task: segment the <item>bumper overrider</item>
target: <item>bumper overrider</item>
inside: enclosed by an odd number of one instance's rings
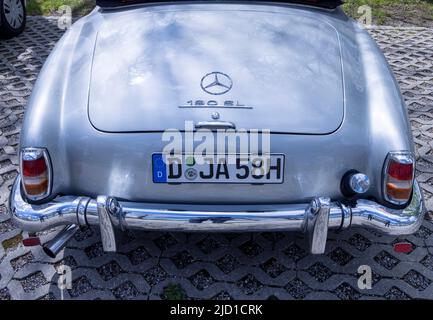
[[[114,197],[102,195],[94,199],[84,196],[61,196],[48,203],[37,205],[27,203],[22,196],[20,179],[18,175],[11,190],[10,203],[10,210],[13,221],[20,228],[29,232],[38,232],[65,224],[65,229],[45,247],[47,253],[53,256],[62,249],[64,245],[81,226],[99,225],[104,251],[116,251],[115,229],[133,229],[153,231],[167,230],[165,231],[236,232],[279,231],[297,231],[306,232],[309,236],[311,254],[324,254],[328,230],[341,230],[351,226],[375,229],[385,234],[397,236],[411,234],[417,231],[423,220],[425,209],[422,193],[416,180],[411,203],[404,209],[398,210],[389,208],[369,200],[358,200],[350,206],[337,202],[333,202],[327,197],[316,197],[309,203],[278,205],[199,205],[142,203],[117,201]]]

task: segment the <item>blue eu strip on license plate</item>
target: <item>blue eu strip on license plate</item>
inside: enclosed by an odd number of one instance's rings
[[[163,154],[154,154],[152,155],[153,175],[153,182],[156,183],[165,183],[167,182],[167,178],[166,165],[164,161]]]
[[[283,183],[284,169],[284,155],[278,154],[273,154],[264,156],[248,155],[214,155],[201,161],[196,161],[193,155],[184,154],[178,155],[169,155],[158,153],[152,155],[153,183],[208,183],[251,184],[278,184]]]

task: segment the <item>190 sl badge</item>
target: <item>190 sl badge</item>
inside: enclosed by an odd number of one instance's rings
[[[205,75],[201,80],[200,85],[203,91],[209,94],[214,95],[222,95],[230,91],[233,86],[233,82],[231,78],[226,74],[218,71],[214,71]],[[244,109],[252,109],[252,107],[246,105],[240,102],[239,100],[225,99],[221,101],[213,99],[209,100],[195,99],[191,99],[184,104],[179,106],[179,108],[221,108]]]

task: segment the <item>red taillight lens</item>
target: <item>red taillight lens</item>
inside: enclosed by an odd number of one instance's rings
[[[414,177],[414,158],[411,152],[390,152],[385,163],[384,184],[384,191],[386,200],[394,204],[401,205],[407,203],[411,197]]]
[[[39,148],[24,148],[21,153],[21,176],[23,189],[27,197],[31,200],[39,200],[45,197],[49,194],[50,184],[50,178],[51,178],[48,154],[45,149]]]
[[[412,180],[413,178],[413,163],[400,163],[394,160],[391,160],[389,164],[388,171],[389,176],[398,180]]]
[[[44,158],[42,156],[41,158],[33,160],[24,160],[22,161],[23,175],[27,177],[33,177],[38,176],[45,173],[47,170],[47,166]]]

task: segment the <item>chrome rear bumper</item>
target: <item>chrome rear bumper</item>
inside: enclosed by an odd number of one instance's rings
[[[124,230],[129,229],[150,230],[220,232],[288,231],[300,231],[309,233],[312,253],[324,253],[328,229],[338,230],[353,226],[371,228],[389,235],[405,235],[415,233],[422,223],[425,211],[423,196],[417,183],[415,182],[413,198],[409,206],[402,210],[391,209],[369,200],[358,200],[356,206],[350,207],[323,197],[313,199],[310,203],[281,205],[186,205],[119,202],[114,197],[100,196],[95,199],[78,196],[69,196],[59,197],[51,202],[40,205],[29,204],[22,198],[20,178],[18,176],[12,188],[9,205],[12,218],[16,225],[22,229],[31,232],[37,232],[61,225],[100,225],[103,248],[107,251],[116,251],[114,232],[115,227]]]

